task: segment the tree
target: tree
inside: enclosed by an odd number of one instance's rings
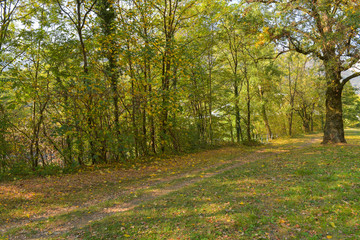
[[[359,35],[360,25],[357,19],[359,18],[360,3],[355,1],[305,0],[289,1],[284,1],[270,0],[268,1],[257,1],[272,5],[269,9],[275,17],[269,21],[270,29],[265,29],[271,39],[283,45],[285,49],[298,52],[306,55],[311,54],[320,59],[323,63],[325,72],[327,89],[326,92],[326,120],[324,130],[323,144],[346,142],[344,135],[343,115],[341,95],[345,84],[352,79],[360,75],[359,71],[345,78],[340,77],[342,72],[352,68],[360,59],[360,37]]]
[[[241,54],[244,46],[244,34],[239,27],[239,22],[240,16],[239,12],[235,10],[229,15],[227,17],[222,24],[224,38],[224,42],[226,46],[224,49],[229,52],[224,53],[226,59],[230,67],[233,77],[232,81],[233,81],[234,107],[236,138],[237,142],[243,141],[243,136],[241,126],[241,119],[240,106],[239,99],[243,84],[243,78],[240,77],[240,73],[242,65],[242,58]]]
[[[345,86],[343,94],[344,114],[344,122],[345,126],[352,127],[359,127],[360,125],[359,121],[360,117],[359,112],[360,114],[360,96],[356,94],[355,89],[352,85],[349,84]]]
[[[15,59],[23,52],[18,50],[19,46],[16,44],[17,40],[16,30],[14,26],[14,22],[18,21],[26,16],[28,16],[26,12],[22,11],[25,7],[29,7],[20,0],[2,0],[0,3],[0,73],[2,73],[9,65],[15,61]]]
[[[279,13],[278,19],[271,19],[261,4],[255,6],[242,1],[236,5],[224,0],[165,0],[161,1],[145,0],[54,0],[31,4],[30,0],[4,0],[0,4],[6,11],[0,12],[0,55],[1,59],[0,106],[0,171],[5,171],[18,164],[34,169],[52,164],[68,167],[107,163],[123,160],[129,161],[143,155],[185,151],[229,141],[257,140],[266,134],[270,137],[286,133],[289,120],[293,132],[316,129],[323,118],[320,101],[324,98],[324,75],[337,84],[330,69],[341,61],[342,70],[355,64],[356,50],[344,50],[339,61],[331,61],[326,58],[332,54],[327,45],[336,46],[335,55],[341,50],[337,43],[357,26],[353,19],[357,12],[343,10],[347,3],[338,2],[338,14],[332,15],[316,0],[313,5],[294,1],[288,6],[279,0],[269,9]],[[345,34],[316,34],[316,19],[305,23],[300,21],[306,14],[298,14],[306,7],[313,11],[318,11],[322,19],[328,13],[334,18],[343,18],[341,24],[345,26]],[[293,63],[297,58],[287,58],[286,69],[280,58],[274,60],[273,55],[281,48],[266,40],[266,36],[284,45],[290,50],[311,54],[326,63],[303,56],[303,61]],[[347,124],[356,124],[359,106],[351,103],[358,100],[352,93],[344,91],[345,108],[351,115],[343,114]],[[356,46],[358,40],[354,34],[348,46]],[[267,20],[282,27],[265,26]],[[339,83],[344,84],[357,73],[345,78]],[[293,22],[302,24],[302,29],[298,29]],[[326,37],[329,43],[322,44],[321,39]],[[281,83],[282,72],[287,74]],[[289,11],[295,12],[299,16],[292,16]]]
[[[124,156],[121,136],[120,131],[120,118],[119,103],[118,88],[119,68],[117,58],[117,48],[115,39],[116,37],[116,13],[113,1],[105,0],[98,0],[96,6],[96,12],[99,20],[99,24],[101,29],[101,35],[99,41],[101,44],[102,53],[100,54],[108,61],[103,70],[108,81],[110,82],[112,94],[112,98],[114,123],[114,129],[116,142],[116,146],[115,161],[119,161],[119,155]]]
[[[189,12],[194,5],[195,5],[195,1],[191,0],[184,1],[176,0],[166,0],[161,4],[155,4],[155,8],[158,10],[162,24],[163,41],[162,60],[162,69],[161,78],[162,82],[161,86],[162,96],[162,108],[160,129],[161,129],[160,137],[161,147],[161,151],[164,152],[165,151],[166,139],[170,129],[168,124],[169,112],[169,107],[170,103],[169,98],[171,81],[174,81],[174,73],[173,69],[175,53],[176,43],[175,35],[179,30],[182,26],[185,21],[193,17]]]
[[[282,85],[279,80],[281,76],[281,72],[280,70],[279,63],[271,60],[267,60],[269,61],[264,61],[260,64],[256,64],[256,68],[258,72],[257,74],[259,78],[257,84],[258,91],[257,91],[259,99],[260,107],[260,113],[263,119],[266,131],[267,137],[272,139],[273,135],[271,126],[269,118],[270,120],[272,113],[271,108],[277,105],[273,103],[278,99],[276,99],[279,95],[280,89],[279,85]],[[270,119],[268,115],[269,115],[270,113]]]
[[[78,37],[79,43],[79,47],[82,57],[83,75],[81,80],[86,88],[86,95],[84,103],[86,110],[86,114],[89,131],[89,141],[91,150],[90,151],[91,159],[94,164],[97,160],[98,156],[97,146],[96,141],[99,139],[92,139],[97,136],[97,130],[95,127],[95,121],[93,115],[93,93],[89,75],[89,56],[87,48],[85,42],[86,41],[85,36],[84,30],[88,21],[90,17],[90,14],[95,6],[97,1],[90,2],[83,0],[78,0],[71,2],[63,3],[57,0],[58,5],[61,10],[69,19],[76,31]]]

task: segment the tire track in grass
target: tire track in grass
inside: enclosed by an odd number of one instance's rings
[[[71,231],[78,230],[94,222],[115,214],[131,210],[138,206],[189,186],[197,183],[203,180],[236,168],[254,161],[261,160],[288,152],[292,150],[301,149],[308,147],[315,143],[320,142],[320,138],[317,134],[300,143],[280,145],[278,146],[269,146],[254,152],[247,152],[243,155],[232,160],[221,162],[217,165],[213,166],[208,166],[202,169],[198,169],[193,171],[159,179],[152,182],[144,182],[140,187],[121,193],[127,195],[135,195],[128,201],[124,201],[120,203],[114,203],[110,206],[104,207],[98,206],[96,210],[79,216],[75,216],[69,221],[58,225],[54,224],[46,226],[47,222],[50,218],[42,219],[27,223],[32,230],[33,234],[29,234],[25,228],[10,239],[61,239],[67,233]],[[67,239],[77,239],[76,234],[65,237]],[[116,194],[112,199],[106,201],[116,200],[120,194]],[[34,230],[34,228],[41,228],[41,224],[46,224],[43,229]],[[18,227],[24,227],[21,225],[7,229],[7,231]],[[86,208],[77,210],[86,212]],[[60,215],[56,215],[52,217],[55,219]],[[64,216],[73,214],[70,212]]]

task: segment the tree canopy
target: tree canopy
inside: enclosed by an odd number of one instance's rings
[[[360,5],[357,1],[242,1],[234,3],[223,0],[212,1],[174,0],[73,0],[61,1],[3,0],[0,4],[0,167],[0,172],[4,173],[19,166],[23,169],[34,169],[55,165],[67,167],[109,163],[130,163],[136,157],[192,151],[201,148],[235,142],[249,144],[267,141],[272,138],[306,132],[324,131],[324,143],[345,142],[344,126],[359,126],[359,97],[348,82],[360,75],[355,67],[360,57],[359,13]],[[342,77],[345,70],[353,72]]]

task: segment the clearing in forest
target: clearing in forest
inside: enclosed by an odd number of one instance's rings
[[[12,181],[0,183],[0,238],[7,239],[288,239],[360,239],[360,158],[360,130],[347,130],[348,145],[321,145],[321,135],[309,135],[299,138],[273,140],[271,144],[255,147],[229,147],[165,159],[152,159],[151,163],[142,162],[125,169],[121,166],[105,167],[95,170],[88,170],[74,174]]]

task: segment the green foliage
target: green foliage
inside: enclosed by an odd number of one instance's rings
[[[9,180],[15,180],[19,178],[21,178],[25,176],[29,176],[33,175],[33,172],[31,168],[26,162],[20,162],[22,161],[11,164],[12,165],[8,164],[9,165],[5,166],[9,168],[9,170],[5,171],[0,174],[0,180],[4,181]]]
[[[345,126],[352,127],[358,127],[360,124],[360,120],[359,116],[360,110],[360,96],[356,93],[354,88],[353,88],[350,84],[345,86],[345,88],[343,92],[343,102],[344,118],[344,122]]]
[[[36,176],[45,177],[74,173],[78,172],[80,168],[78,164],[74,164],[64,167],[62,167],[56,164],[51,164],[44,166],[40,166],[34,169],[30,167],[28,163],[21,161],[19,161],[12,164],[6,164],[7,169],[0,173],[0,181],[10,181],[22,179],[32,178]]]
[[[273,15],[269,13],[280,8],[270,8],[258,3],[250,4],[243,2],[230,4],[226,1],[195,1],[191,0],[157,1],[148,0],[134,1],[102,1],[62,1],[34,3],[28,10],[19,5],[11,12],[10,25],[2,21],[0,41],[2,65],[1,70],[1,81],[0,150],[0,171],[8,171],[18,161],[32,169],[49,166],[70,167],[135,161],[139,157],[150,155],[180,153],[236,141],[241,142],[266,141],[277,136],[298,134],[307,131],[317,131],[323,129],[325,85],[324,68],[316,57],[306,58],[293,53],[284,54],[275,58],[280,47],[268,41],[282,30],[268,26]],[[358,125],[356,114],[358,102],[352,94],[344,92],[346,125]],[[345,27],[358,27],[350,18]],[[290,16],[281,23],[297,20]],[[14,24],[14,19],[19,19],[20,24]]]

